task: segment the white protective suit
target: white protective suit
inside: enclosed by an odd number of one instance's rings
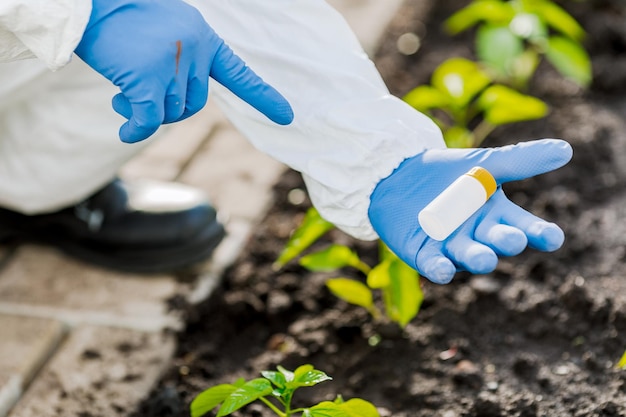
[[[253,70],[285,96],[294,110],[295,121],[287,127],[276,125],[215,82],[209,83],[212,93],[231,121],[257,148],[302,173],[313,202],[324,217],[355,237],[369,240],[377,237],[368,219],[369,196],[378,182],[389,175],[403,160],[429,148],[445,147],[439,128],[432,121],[389,93],[378,72],[361,48],[356,38],[340,14],[322,0],[191,0],[213,28]],[[118,89],[72,54],[89,19],[91,0],[1,0],[0,5],[0,94],[0,206],[31,214],[49,211],[77,203],[111,180],[124,163],[152,140],[132,145],[120,143],[117,135],[119,127],[124,120],[111,109],[110,100]]]

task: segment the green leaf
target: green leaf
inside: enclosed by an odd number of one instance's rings
[[[448,148],[469,148],[474,147],[475,143],[475,138],[473,133],[464,127],[460,126],[453,126],[443,131],[444,139],[446,144]]]
[[[519,81],[524,85],[531,78],[535,71],[539,63],[539,56],[537,52],[531,49],[526,49],[523,53],[516,57],[513,66],[512,76],[514,80]]]
[[[276,387],[280,388],[284,388],[286,384],[286,379],[284,375],[282,373],[274,371],[262,371],[261,374],[264,377],[274,384]]]
[[[322,371],[314,369],[312,365],[307,364],[299,367],[293,372],[293,380],[287,382],[287,388],[294,389],[301,387],[308,386],[312,386],[325,381],[331,380],[333,379]]]
[[[478,66],[475,62],[462,58],[452,58],[445,61],[434,70],[432,77],[432,85],[449,96],[452,104],[459,108],[463,108],[481,91],[491,82],[489,75]]]
[[[452,34],[457,34],[473,26],[482,21],[493,23],[508,23],[513,17],[515,12],[512,6],[508,3],[500,1],[484,0],[486,1],[475,1],[469,5],[453,14],[444,22],[444,26],[447,31]]]
[[[546,57],[551,64],[564,76],[572,80],[581,86],[588,86],[592,78],[592,71],[590,58],[584,48],[578,43],[567,38],[559,36],[553,36],[548,41],[548,48],[546,52]]]
[[[342,396],[341,395],[337,395],[334,401],[332,401],[336,404],[341,404],[345,402]]]
[[[485,25],[478,30],[476,40],[477,53],[479,57],[487,66],[495,71],[498,77],[508,78],[513,71],[513,66],[517,58],[523,53],[524,49],[523,41],[519,37],[512,33],[508,26]]]
[[[488,87],[480,97],[478,101],[479,106],[484,112],[485,120],[494,125],[499,125],[516,122],[538,119],[544,117],[548,111],[547,105],[542,101],[534,97],[522,94],[510,88],[500,85]]]
[[[616,367],[620,369],[626,369],[626,351],[625,351],[622,356],[618,363],[617,363]]]
[[[307,410],[309,414],[304,414],[308,417],[351,417],[343,410],[336,404],[328,401],[324,401],[314,406]]]
[[[387,258],[375,266],[370,272],[367,276],[367,285],[369,288],[376,289],[388,287],[390,284],[389,268],[391,263],[392,263],[392,259]]]
[[[542,39],[546,39],[548,35],[548,28],[542,19],[534,13],[517,13],[515,17],[511,21],[508,26],[513,34],[521,38],[530,40],[532,43]]]
[[[221,403],[238,388],[234,385],[228,384],[221,384],[210,388],[198,394],[190,404],[191,417],[201,417]]]
[[[553,2],[551,1],[545,1],[527,0],[525,6],[526,10],[537,15],[551,27],[557,31],[570,38],[577,41],[583,40],[586,34],[584,30],[578,22],[568,13],[562,8]]]
[[[416,109],[421,112],[426,112],[435,108],[444,108],[450,104],[450,97],[439,90],[430,86],[418,86],[404,96],[403,100]]]
[[[327,401],[322,402],[314,406],[309,409],[311,417],[380,417],[379,413],[374,405],[362,399],[355,398],[342,403],[339,403]]]
[[[371,403],[367,401],[358,398],[354,398],[340,404],[340,407],[348,413],[352,417],[379,417],[379,414],[375,406]]]
[[[406,264],[401,260],[397,259],[391,263],[389,272],[391,280],[388,292],[388,298],[390,305],[387,306],[387,310],[391,319],[398,323],[401,327],[405,327],[417,314],[420,306],[423,300],[423,295],[419,283],[419,276],[417,272]]]
[[[287,383],[293,381],[294,377],[294,373],[291,371],[286,369],[280,365],[278,365],[277,368],[281,374],[283,374],[285,378],[286,384],[284,385],[287,385]]]
[[[242,386],[233,391],[223,402],[218,412],[217,417],[226,416],[261,397],[271,394],[273,390],[269,380],[262,378],[258,378],[247,382]]]
[[[326,285],[334,295],[350,303],[369,309],[373,306],[373,296],[371,290],[364,284],[356,280],[345,278],[335,278],[327,280]]]
[[[323,219],[315,208],[310,208],[307,212],[302,222],[292,235],[275,263],[275,267],[281,267],[299,255],[319,238],[334,227],[333,224]]]
[[[312,271],[320,272],[331,271],[344,267],[349,266],[355,267],[359,265],[360,259],[356,253],[346,246],[333,244],[321,251],[307,255],[301,258],[299,264]]]

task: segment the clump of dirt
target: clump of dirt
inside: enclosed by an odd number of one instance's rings
[[[497,129],[483,146],[496,146],[543,137],[559,137],[568,140],[575,150],[572,162],[562,169],[531,179],[506,185],[505,190],[514,201],[538,215],[558,223],[566,232],[567,241],[561,250],[548,254],[529,250],[519,256],[501,261],[495,273],[478,276],[460,272],[451,285],[439,286],[423,281],[425,299],[419,316],[402,331],[373,325],[366,312],[337,300],[323,285],[329,275],[309,273],[294,263],[277,272],[271,266],[310,203],[294,205],[286,198],[291,189],[305,189],[297,172],[287,172],[275,187],[274,206],[255,232],[244,252],[227,272],[221,287],[207,302],[188,311],[188,326],[179,336],[179,349],[172,367],[137,413],[143,416],[188,416],[188,405],[196,394],[212,385],[258,376],[261,370],[274,369],[277,363],[291,369],[308,362],[332,376],[333,380],[297,394],[298,405],[307,405],[343,394],[344,398],[361,397],[375,404],[383,417],[458,416],[626,416],[626,372],[614,368],[626,347],[626,105],[626,6],[620,1],[563,2],[589,32],[586,45],[593,58],[594,83],[586,92],[561,78],[548,64],[542,64],[529,92],[549,102],[552,111],[547,118]],[[423,2],[409,0],[393,22],[375,60],[392,92],[400,96],[418,84],[427,83],[432,69],[449,56],[472,56],[471,34],[451,38],[441,32],[441,21],[467,1],[434,2],[423,21]],[[365,259],[374,260],[375,243],[358,242],[334,230],[319,245],[329,242],[351,244]],[[420,51],[405,57],[396,50],[397,37],[406,32],[418,33],[423,39]],[[271,415],[258,406],[251,406],[233,415],[267,417]],[[381,342],[373,346],[367,341],[374,332],[384,335]],[[348,269],[341,274],[360,277]]]

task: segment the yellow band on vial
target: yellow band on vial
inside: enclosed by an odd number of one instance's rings
[[[474,167],[469,171],[465,174],[473,177],[479,181],[483,186],[487,194],[487,199],[489,199],[495,192],[497,188],[497,184],[494,178],[489,171],[481,167]]]

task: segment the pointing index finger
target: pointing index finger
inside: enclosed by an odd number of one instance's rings
[[[293,111],[287,100],[275,89],[264,81],[252,70],[222,41],[215,55],[210,73],[211,77],[224,86],[240,98],[265,115],[274,122],[281,125],[287,125],[291,123],[294,117]]]
[[[570,145],[566,141],[557,139],[541,139],[492,149],[484,161],[482,166],[489,170],[499,183],[521,180],[552,171],[563,166],[571,159],[573,151]]]

